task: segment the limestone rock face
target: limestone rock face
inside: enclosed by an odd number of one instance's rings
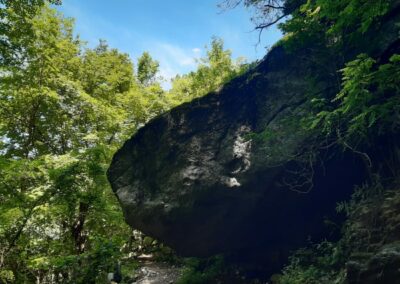
[[[185,256],[206,256],[223,252],[235,252],[248,255],[259,254],[274,261],[286,256],[290,250],[303,244],[309,236],[319,238],[327,235],[323,220],[334,214],[335,203],[349,195],[353,186],[362,176],[356,161],[340,154],[324,163],[324,167],[309,168],[313,186],[309,192],[311,184],[296,177],[289,182],[284,182],[289,169],[299,169],[289,161],[306,143],[307,138],[299,129],[288,126],[287,117],[301,118],[308,86],[304,76],[307,66],[300,57],[289,56],[280,48],[275,48],[259,66],[241,77],[234,80],[220,91],[180,106],[148,123],[116,153],[108,173],[110,182],[121,204],[127,221],[132,227],[161,240]],[[251,134],[267,128],[277,134],[268,143],[252,138]],[[326,84],[317,87],[326,90],[331,86]]]

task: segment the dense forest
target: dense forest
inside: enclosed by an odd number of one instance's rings
[[[106,180],[105,173],[112,155],[124,140],[150,119],[176,105],[207,93],[243,71],[247,67],[232,60],[230,52],[224,49],[222,40],[214,38],[206,57],[201,60],[197,71],[175,79],[171,90],[167,92],[161,88],[158,76],[158,63],[146,52],[134,63],[129,56],[109,47],[103,39],[95,49],[86,48],[83,41],[74,35],[73,19],[66,18],[53,7],[39,1],[3,1],[1,29],[3,35],[1,45],[1,166],[0,253],[1,281],[17,283],[46,283],[62,281],[56,277],[68,278],[73,283],[88,283],[100,281],[105,273],[113,269],[116,259],[131,251],[131,231],[122,218],[122,212]]]
[[[224,261],[221,255],[206,259],[183,259],[157,240],[144,236],[126,224],[121,207],[108,182],[106,173],[114,154],[126,140],[153,119],[177,107],[219,90],[239,78],[249,77],[257,64],[248,64],[239,59],[235,60],[220,38],[212,37],[205,57],[200,59],[196,71],[173,78],[171,90],[163,90],[158,63],[147,51],[135,60],[101,40],[96,48],[88,48],[74,30],[74,19],[65,17],[56,7],[63,4],[56,0],[0,0],[0,138],[0,283],[109,283],[106,274],[117,271],[123,276],[119,283],[132,283],[134,272],[140,265],[136,257],[144,252],[151,252],[161,260],[185,267],[180,283],[266,283],[256,279],[248,280],[245,269]],[[277,23],[285,36],[273,48],[283,48],[288,54],[301,52],[311,69],[305,76],[308,90],[305,106],[300,116],[292,115],[285,120],[285,132],[277,133],[267,128],[247,136],[266,144],[278,141],[288,132],[301,131],[307,138],[307,143],[296,156],[276,146],[276,154],[281,159],[290,160],[302,165],[302,169],[290,184],[296,190],[298,184],[312,183],[312,164],[318,160],[318,153],[327,149],[354,153],[366,168],[367,176],[354,192],[352,199],[337,204],[337,210],[347,216],[339,238],[311,244],[294,252],[281,272],[276,270],[269,283],[364,283],[349,280],[349,260],[354,251],[365,256],[389,242],[399,242],[399,193],[400,61],[398,28],[383,29],[384,23],[392,21],[398,26],[399,1],[393,0],[237,0],[220,2],[221,9],[232,9],[241,4],[253,10],[255,28],[260,32]],[[329,90],[320,91],[320,81],[336,82]],[[365,283],[399,283],[394,274],[385,280]],[[368,237],[377,239],[375,243],[365,241]],[[398,270],[400,262],[395,262],[393,268]]]

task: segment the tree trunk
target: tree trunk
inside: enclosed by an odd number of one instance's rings
[[[84,225],[87,213],[88,213],[89,205],[88,203],[80,202],[79,205],[79,209],[78,216],[76,220],[73,224],[71,230],[71,231],[75,246],[75,249],[78,254],[82,254],[85,250],[86,236],[84,233],[83,228],[84,230]]]

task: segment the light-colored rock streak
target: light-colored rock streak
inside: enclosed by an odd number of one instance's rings
[[[233,146],[233,158],[242,160],[241,161],[241,166],[232,172],[232,174],[236,174],[238,173],[245,172],[250,168],[251,164],[250,160],[251,152],[251,140],[247,140],[244,136],[250,132],[250,128],[247,126],[241,126],[238,130],[236,139]]]

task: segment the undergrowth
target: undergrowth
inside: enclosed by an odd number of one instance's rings
[[[280,275],[275,275],[272,281],[275,284],[301,284],[305,283],[310,284],[337,284],[346,283],[347,272],[346,265],[349,261],[355,261],[360,255],[364,255],[364,263],[369,261],[374,254],[385,245],[397,242],[400,240],[398,229],[400,225],[400,193],[398,181],[392,183],[388,186],[384,186],[377,177],[373,183],[356,188],[350,201],[339,203],[337,207],[338,211],[346,213],[347,219],[342,230],[342,237],[339,241],[334,243],[326,241],[316,244],[311,244],[304,248],[298,250],[289,258],[289,263],[282,271]]]

